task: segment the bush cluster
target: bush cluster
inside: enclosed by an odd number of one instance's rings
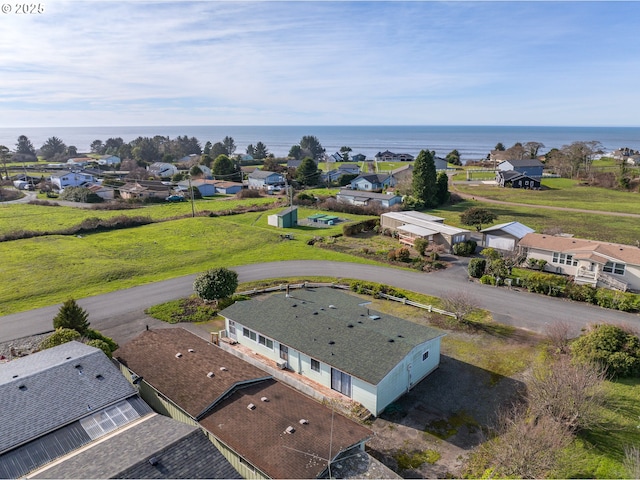
[[[353,236],[366,231],[371,231],[379,227],[379,221],[378,217],[373,219],[365,220],[357,223],[351,224],[343,225],[343,236]]]
[[[484,274],[486,267],[487,263],[484,258],[474,258],[469,261],[468,267],[468,273],[470,277],[477,278],[481,278]]]
[[[380,293],[393,296],[399,298],[406,298],[406,296],[401,292],[390,286],[371,282],[359,281],[354,281],[350,283],[350,290],[356,293],[370,295],[377,297]]]
[[[621,377],[640,376],[640,339],[637,335],[618,326],[607,324],[597,324],[592,327],[572,343],[571,348],[572,354],[579,359],[600,364],[607,369],[607,373],[615,377]]]
[[[473,240],[466,240],[468,241],[458,243],[453,245],[452,251],[455,255],[462,256],[469,256],[475,253],[477,247],[477,243]]]
[[[99,203],[104,200],[87,188],[83,187],[67,187],[60,195],[60,200],[70,201],[74,202],[91,203]]]

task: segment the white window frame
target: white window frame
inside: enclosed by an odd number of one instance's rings
[[[553,252],[552,263],[566,265],[571,266],[577,266],[578,262],[574,259],[572,254],[566,254],[557,252]]]
[[[603,272],[608,273],[616,274],[617,275],[621,275],[621,276],[625,274],[625,269],[626,265],[623,263],[608,261],[603,267]]]
[[[252,340],[255,342],[257,342],[257,333],[250,329],[246,327],[243,327],[243,336]]]
[[[273,350],[274,344],[273,340],[270,339],[260,334],[258,334],[258,342],[259,344],[264,346],[269,349]]]
[[[321,369],[320,367],[320,363],[318,360],[311,358],[310,361],[310,366],[311,370],[319,373]]]
[[[229,328],[229,334],[234,335],[236,335],[236,330],[235,321],[231,320],[228,320]]]

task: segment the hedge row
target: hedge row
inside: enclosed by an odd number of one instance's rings
[[[343,234],[346,236],[353,236],[366,231],[371,231],[375,229],[379,226],[379,221],[378,217],[373,219],[366,220],[353,224],[348,224],[343,226]]]

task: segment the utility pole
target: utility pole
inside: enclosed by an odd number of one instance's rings
[[[188,177],[189,192],[191,200],[192,218],[196,217],[195,216],[194,197],[194,195],[191,182],[191,175],[189,172]]]

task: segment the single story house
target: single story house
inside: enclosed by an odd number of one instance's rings
[[[73,341],[4,363],[0,371],[0,396],[2,403],[0,418],[3,433],[0,437],[0,478],[210,478],[241,478],[199,429],[156,414],[139,396],[137,390],[118,370],[107,356],[99,349]]]
[[[350,157],[352,162],[364,162],[366,159],[366,155],[359,153],[354,155],[353,155]]]
[[[92,158],[88,157],[79,157],[75,158],[69,158],[67,161],[67,168],[83,168],[89,164],[90,163],[96,161]]]
[[[154,162],[147,168],[149,175],[159,178],[169,178],[178,173],[178,169],[177,166],[170,163],[162,162]]]
[[[360,298],[337,289],[324,287],[277,293],[261,298],[237,302],[219,313],[224,317],[228,337],[255,352],[325,387],[330,388],[361,404],[375,415],[379,415],[391,403],[403,395],[439,366],[442,331],[368,309]]]
[[[376,161],[384,162],[405,161],[413,161],[414,159],[413,155],[406,153],[394,153],[387,150],[383,152],[378,152],[375,156]]]
[[[257,169],[256,169],[248,175],[248,187],[251,189],[266,189],[270,186],[274,186],[278,185],[285,186],[285,179],[283,175],[279,173]]]
[[[496,171],[496,182],[500,187],[505,187],[509,186],[513,188],[536,189],[540,189],[541,186],[540,177],[534,177],[512,170],[508,171]]]
[[[50,180],[52,185],[59,190],[64,190],[67,186],[75,187],[94,182],[95,180],[93,175],[79,172],[61,171],[62,172],[51,173]]]
[[[362,174],[352,180],[350,184],[352,189],[366,191],[381,191],[386,187],[391,186],[392,176],[385,174],[365,173],[367,174]]]
[[[418,238],[428,239],[429,243],[436,245],[441,245],[447,252],[451,252],[452,248],[454,244],[464,242],[470,239],[471,233],[469,230],[451,226],[445,225],[442,218],[433,216],[415,211],[404,211],[400,212],[388,212],[381,215],[381,227],[383,230],[387,229],[392,232],[397,232],[400,242],[413,247],[414,241]]]
[[[530,177],[539,179],[542,177],[544,165],[537,159],[523,159],[517,160],[511,159],[503,161],[497,165],[497,170],[506,172],[509,171],[514,171]]]
[[[337,168],[321,174],[321,179],[326,182],[335,182],[339,180],[343,175],[359,175],[361,172],[359,165],[353,164],[343,164]]]
[[[367,206],[377,204],[385,208],[393,207],[391,206],[402,203],[402,197],[398,195],[381,193],[367,192],[342,188],[336,196],[337,201],[354,205]]]
[[[217,193],[224,194],[235,194],[241,191],[244,187],[243,183],[234,182],[219,180],[214,180],[214,185]]]
[[[125,199],[165,198],[171,194],[171,186],[155,181],[147,181],[139,180],[126,183],[126,184],[118,188],[121,197]]]
[[[145,331],[113,353],[124,375],[138,384],[140,393],[156,410],[184,422],[202,428],[209,439],[245,478],[317,478],[327,474],[327,466],[333,467],[340,457],[358,452],[363,453],[364,444],[371,436],[370,430],[337,413],[318,402],[275,380],[263,370],[181,328],[169,328]]]
[[[276,214],[270,215],[268,217],[268,225],[273,226],[280,228],[291,228],[297,226],[298,222],[298,209],[296,206],[292,206],[285,209]]]
[[[121,163],[121,161],[120,157],[113,155],[101,155],[97,157],[97,161],[99,165],[109,165],[107,166],[115,165]]]
[[[503,223],[480,230],[484,237],[482,243],[484,247],[507,251],[513,251],[517,250],[518,245],[521,239],[526,235],[535,231],[520,222],[512,221],[514,222]]]
[[[91,184],[86,187],[93,193],[105,200],[114,200],[115,192],[114,188],[108,186],[104,186],[101,184]]]
[[[563,274],[571,276],[576,283],[608,288],[624,291],[629,290],[640,291],[640,248],[634,246],[574,238],[569,236],[529,233],[520,240],[519,246],[520,252],[530,259],[546,260],[545,270],[550,272]]]
[[[211,180],[203,179],[193,179],[189,184],[189,180],[178,182],[178,186],[183,190],[188,190],[189,186],[190,185],[198,190],[203,197],[209,197],[215,195],[216,191],[215,181]]]

